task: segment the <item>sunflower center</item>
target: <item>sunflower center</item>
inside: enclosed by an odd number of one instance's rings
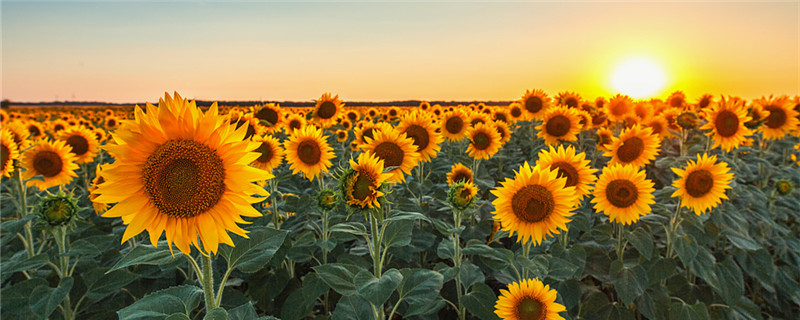
[[[558,178],[562,178],[566,177],[566,182],[565,187],[576,186],[579,180],[579,174],[576,169],[573,165],[564,161],[560,161],[550,165],[551,169],[555,168],[558,169]]]
[[[779,128],[784,125],[787,119],[787,115],[784,109],[777,106],[769,106],[765,108],[770,113],[766,120],[765,125],[772,129]]]
[[[659,135],[664,129],[662,123],[658,122],[651,122],[649,125],[649,126],[652,130],[653,134]]]
[[[462,199],[469,199],[471,196],[471,191],[469,188],[463,187],[459,195]]]
[[[304,140],[298,145],[297,150],[297,154],[299,159],[306,164],[313,165],[319,163],[321,156],[321,150],[319,145],[315,141],[311,140]]]
[[[484,132],[477,132],[473,137],[473,145],[476,149],[480,150],[484,150],[490,147],[491,143],[491,138]]]
[[[697,170],[689,174],[686,179],[685,186],[687,193],[693,197],[701,197],[708,193],[712,188],[714,184],[713,175],[707,170]]]
[[[512,208],[513,212],[519,219],[529,223],[535,223],[543,220],[551,214],[555,206],[552,193],[543,186],[539,185],[529,185],[516,192],[512,198]]]
[[[568,133],[571,127],[571,122],[569,118],[563,115],[556,115],[547,121],[546,128],[546,132],[550,135],[557,137],[561,137]]]
[[[292,129],[300,129],[302,125],[301,121],[294,119],[296,120],[292,120],[289,124],[289,127]]]
[[[737,115],[733,112],[728,110],[722,110],[717,116],[715,120],[715,126],[719,135],[723,137],[730,137],[736,134],[738,130],[739,126],[739,119]]]
[[[517,313],[517,318],[521,320],[544,320],[547,313],[546,307],[540,300],[529,297],[524,297],[518,304],[516,309]]]
[[[371,190],[375,181],[365,174],[357,172],[355,180],[352,187],[351,196],[355,199],[362,201],[366,199],[372,194]]]
[[[89,149],[89,143],[86,138],[79,135],[72,135],[66,140],[66,144],[72,147],[72,152],[77,155],[80,156],[86,153]]]
[[[357,120],[358,116],[358,114],[354,112],[348,112],[347,114],[347,118],[352,121],[353,121]]]
[[[609,202],[616,207],[621,208],[626,208],[634,204],[638,198],[638,190],[633,182],[623,179],[619,179],[610,182],[606,188],[606,196]]]
[[[429,135],[426,129],[418,125],[412,125],[406,128],[405,132],[408,137],[412,138],[414,145],[417,146],[417,151],[421,151],[425,149],[429,144],[429,139],[430,141]]]
[[[464,121],[460,117],[454,116],[455,117],[451,117],[446,121],[445,126],[445,128],[449,133],[454,134],[461,132],[464,126]]]
[[[269,143],[265,142],[262,142],[258,149],[255,151],[260,153],[260,155],[257,160],[258,162],[263,163],[269,162],[272,158],[273,158],[274,154],[271,147]]]
[[[501,113],[497,112],[499,113],[495,113],[494,116],[495,120],[505,122],[506,122],[507,124],[508,120],[505,114]]]
[[[112,119],[110,119],[107,124],[108,124],[109,127],[115,127],[116,125],[116,120]],[[58,131],[59,130],[63,129],[63,126],[61,125],[57,125],[55,129]]]
[[[337,138],[340,140],[342,140],[346,139],[346,132],[344,131],[339,131],[337,134]]]
[[[577,108],[578,104],[578,100],[577,99],[573,97],[570,97],[565,100],[565,105],[566,105],[571,108]]]
[[[142,171],[144,184],[144,191],[148,196],[159,212],[176,218],[187,218],[196,216],[205,212],[214,206],[221,199],[226,187],[224,182],[225,172],[222,160],[217,153],[208,146],[197,141],[182,139],[172,139],[159,146],[146,160]]]
[[[324,101],[320,106],[317,112],[318,117],[322,118],[323,119],[329,119],[333,117],[336,113],[336,106],[333,102],[329,101]]]
[[[4,170],[6,166],[7,161],[9,160],[10,150],[5,144],[1,144],[3,145],[0,145],[0,161],[1,167],[0,165],[0,170]]]
[[[454,183],[459,181],[472,182],[472,178],[470,173],[463,171],[459,171],[454,174],[453,179],[452,179]]]
[[[63,163],[61,157],[57,153],[50,151],[41,151],[36,153],[33,160],[33,166],[36,172],[46,177],[52,177],[58,175],[62,170]]]
[[[264,107],[255,114],[255,117],[259,119],[260,120],[264,120],[268,122],[272,125],[274,126],[278,121],[278,113],[274,110],[268,107]]]
[[[618,150],[617,155],[620,161],[624,163],[629,163],[637,159],[644,150],[644,143],[642,139],[638,137],[632,137],[625,140]]]
[[[376,146],[373,152],[382,160],[383,160],[386,167],[390,167],[399,166],[403,163],[404,156],[404,152],[399,146],[394,143],[390,142],[383,142]]]
[[[479,123],[485,123],[485,120],[479,117],[475,117],[477,118],[473,118],[470,122],[470,125],[473,127]]]
[[[41,135],[41,132],[38,127],[34,125],[30,125],[27,129],[32,137],[37,137]]]
[[[514,107],[516,108],[512,108],[510,112],[511,116],[515,118],[519,118],[522,114],[522,112],[520,108]]]
[[[374,135],[373,133],[375,129],[373,128],[369,128],[362,131],[362,139],[361,137],[362,143],[367,143],[366,137],[367,138],[369,138],[374,139]]]
[[[541,98],[536,96],[532,96],[525,100],[525,106],[526,110],[530,112],[535,114],[541,110],[543,106],[543,102]]]

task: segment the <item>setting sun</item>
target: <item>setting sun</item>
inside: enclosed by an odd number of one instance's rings
[[[664,86],[666,82],[666,77],[661,67],[650,59],[642,58],[627,60],[616,67],[612,76],[611,83],[613,87],[617,92],[629,95],[634,98],[647,98],[656,95]]]

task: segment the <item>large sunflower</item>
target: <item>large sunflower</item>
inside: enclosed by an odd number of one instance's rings
[[[60,185],[69,183],[73,178],[77,176],[75,172],[78,168],[74,156],[70,151],[70,147],[65,144],[65,142],[56,140],[40,140],[36,145],[22,154],[22,167],[26,169],[22,175],[23,179],[30,179],[38,175],[42,175],[44,180],[31,179],[27,181],[27,186],[36,186],[41,190]]]
[[[374,139],[369,139],[367,144],[360,147],[368,153],[373,154],[383,161],[385,167],[396,167],[389,171],[391,175],[387,180],[394,183],[399,182],[404,182],[405,178],[404,174],[410,174],[411,170],[419,163],[420,156],[415,147],[412,139],[407,137],[406,134],[397,132],[395,129],[388,128],[380,131],[377,130],[373,131]]]
[[[269,133],[273,133],[282,127],[284,118],[282,111],[279,105],[274,103],[267,103],[263,105],[256,105],[253,112],[252,116],[257,122],[258,128],[263,129],[259,131]]]
[[[660,137],[652,133],[652,129],[634,124],[631,128],[624,129],[618,138],[614,137],[608,150],[603,154],[608,157],[613,157],[608,164],[630,164],[639,167],[647,165],[650,161],[654,160],[659,150],[661,141]]]
[[[337,95],[332,97],[330,93],[324,93],[316,102],[313,115],[314,120],[323,128],[329,127],[335,124],[339,111],[344,105]]]
[[[795,130],[799,123],[797,111],[793,110],[793,105],[789,99],[785,97],[767,99],[763,98],[756,101],[767,114],[764,124],[759,129],[763,134],[764,139],[770,140],[777,139],[783,139],[788,132]]]
[[[262,215],[250,205],[265,199],[251,195],[268,196],[265,191],[252,182],[271,178],[270,173],[247,165],[259,156],[254,150],[259,144],[244,139],[246,127],[235,129],[219,113],[215,102],[205,114],[199,110],[194,101],[189,102],[176,93],[173,98],[166,94],[157,107],[147,102],[146,113],[139,108],[135,108],[135,119],[122,122],[114,136],[117,143],[104,147],[115,159],[114,164],[103,168],[104,182],[98,185],[96,203],[118,203],[102,215],[106,217],[120,217],[128,226],[123,235],[122,243],[147,229],[152,246],[156,246],[164,232],[171,251],[173,242],[183,254],[189,254],[193,245],[201,251],[215,253],[221,243],[234,246],[227,230],[246,238],[246,231],[240,228],[236,223],[246,223],[240,216],[257,217]]]
[[[526,243],[531,240],[538,246],[548,235],[561,233],[558,229],[567,230],[566,223],[571,222],[572,211],[577,203],[577,195],[574,187],[565,187],[567,178],[559,178],[557,170],[550,170],[550,168],[530,167],[526,161],[512,180],[507,178],[501,186],[491,191],[498,198],[492,202],[494,206],[493,219],[501,221],[502,229],[508,231],[512,234],[517,231],[517,240]]]
[[[467,137],[470,142],[466,150],[471,158],[488,160],[497,153],[501,146],[501,140],[500,135],[493,123],[479,123],[467,132]]]
[[[578,132],[580,134],[581,126],[579,123],[580,119],[576,109],[563,106],[548,109],[543,119],[545,121],[535,128],[538,130],[537,136],[544,139],[547,145],[557,145],[561,141],[576,141]]]
[[[596,211],[601,211],[608,216],[610,221],[621,223],[625,225],[632,224],[651,211],[650,205],[656,203],[653,199],[654,183],[647,179],[644,171],[635,166],[614,164],[606,167],[596,182],[594,193],[594,197],[591,201]]]
[[[340,183],[340,190],[346,202],[351,206],[362,209],[373,208],[379,208],[380,204],[378,200],[384,194],[380,190],[382,183],[393,175],[389,173],[384,173],[384,162],[374,155],[366,152],[358,156],[357,162],[352,159],[350,161],[351,170],[345,172]]]
[[[77,164],[89,163],[93,162],[98,152],[98,143],[94,132],[85,128],[77,126],[72,126],[59,132],[57,136],[58,140],[62,140],[71,148],[71,152],[75,155],[75,160]]]
[[[295,131],[284,144],[287,162],[291,164],[290,168],[294,174],[302,172],[311,181],[323,172],[327,172],[329,168],[332,164],[331,160],[335,157],[333,150],[329,145],[321,129],[309,125],[301,129]]]
[[[514,282],[508,285],[508,290],[500,290],[501,295],[498,299],[495,306],[495,314],[504,320],[564,320],[559,314],[567,309],[564,306],[555,302],[557,295],[557,291],[544,284],[539,279],[525,279],[518,283]]]
[[[743,100],[733,99],[726,100],[723,96],[722,100],[717,104],[715,108],[709,111],[706,116],[707,122],[701,129],[710,131],[705,134],[714,137],[714,144],[712,148],[719,146],[727,152],[740,146],[753,132],[743,124],[751,120],[747,113]]]
[[[253,141],[260,144],[258,148],[254,151],[259,153],[259,157],[252,162],[251,165],[266,171],[270,172],[282,163],[285,153],[277,138],[267,135],[266,136],[254,138]]]
[[[415,111],[406,113],[401,120],[397,127],[398,131],[404,133],[413,140],[417,151],[420,155],[423,161],[429,161],[437,156],[437,152],[441,149],[440,144],[444,139],[441,134],[436,132],[434,123],[426,113],[419,111]]]
[[[717,159],[715,155],[710,156],[705,154],[698,156],[697,162],[689,160],[686,170],[671,168],[680,178],[673,182],[673,186],[678,189],[672,195],[672,197],[680,197],[682,205],[693,210],[695,214],[700,215],[706,211],[712,209],[724,199],[729,199],[725,194],[725,190],[731,188],[730,184],[734,176],[726,162],[717,163]]]
[[[441,124],[441,133],[450,141],[461,141],[465,136],[466,132],[468,129],[468,124],[466,116],[460,108],[456,108],[452,111],[450,111],[443,114]]]
[[[545,113],[549,108],[551,103],[551,100],[543,90],[539,89],[532,90],[534,91],[526,90],[525,94],[521,97],[520,103],[526,113],[525,117],[528,119],[540,120],[544,117]]]
[[[537,167],[557,169],[559,178],[566,178],[566,187],[574,187],[579,201],[591,192],[593,183],[598,178],[593,174],[599,170],[589,167],[590,160],[586,160],[584,152],[576,154],[574,146],[570,146],[566,148],[560,145],[557,149],[550,146],[549,150],[542,150],[539,155],[536,165]]]
[[[0,173],[2,176],[9,177],[11,172],[14,171],[14,160],[19,159],[19,153],[17,145],[12,136],[9,130],[3,128],[0,132]]]

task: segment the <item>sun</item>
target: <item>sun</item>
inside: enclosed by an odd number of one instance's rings
[[[611,83],[614,89],[619,93],[626,94],[634,98],[647,98],[656,95],[664,86],[666,82],[666,77],[661,67],[656,63],[650,59],[644,58],[633,58],[625,61],[615,69],[611,79]]]

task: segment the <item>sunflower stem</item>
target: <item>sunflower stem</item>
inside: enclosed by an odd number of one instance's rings
[[[20,218],[24,218],[28,215],[27,204],[27,189],[21,174],[21,169],[18,168],[16,171],[17,175],[19,202],[20,208],[21,213]],[[32,233],[31,228],[31,222],[27,221],[24,226],[25,233],[24,244],[27,250],[28,256],[29,258],[34,256],[34,245]]]
[[[523,245],[523,255],[527,261],[528,260],[529,260],[530,253],[530,249],[532,245],[533,240],[532,239],[528,239]],[[527,266],[523,266],[523,279],[527,279],[529,275],[529,269]]]
[[[627,242],[623,243],[624,224],[618,223],[617,226],[617,237],[618,239],[616,249],[618,260],[622,262],[625,248]]]
[[[213,271],[212,262],[210,254],[208,255],[201,255],[202,263],[202,277],[201,282],[203,289],[205,301],[206,314],[212,310],[217,308],[214,292],[213,283]],[[220,287],[220,292],[222,289]],[[221,293],[220,298],[221,300]]]
[[[466,315],[466,312],[462,300],[462,283],[460,274],[460,270],[462,259],[463,259],[460,244],[460,235],[456,232],[452,232],[452,238],[454,254],[453,261],[454,267],[458,270],[456,274],[456,286],[458,307],[457,312],[459,319],[464,320]],[[455,228],[457,230],[461,225],[463,211],[452,209]]]
[[[675,233],[680,223],[678,220],[681,210],[682,206],[682,202],[679,198],[676,209],[670,219],[669,231],[667,229],[667,258],[672,258],[674,255],[674,240],[676,240],[671,237],[676,234]]]
[[[375,277],[379,279],[382,274],[382,264],[381,245],[383,233],[381,231],[378,225],[378,219],[373,212],[368,215],[370,222],[370,235],[372,239],[372,247],[370,251],[373,261],[373,273]],[[376,306],[372,305],[374,314],[377,320],[382,320],[384,316],[383,306]]]

